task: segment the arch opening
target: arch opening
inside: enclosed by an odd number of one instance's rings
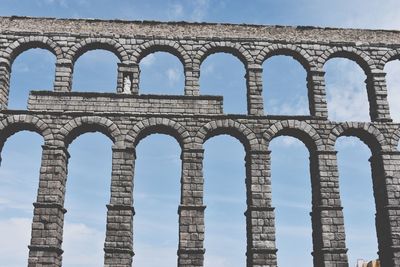
[[[87,133],[93,133],[97,132],[101,133],[110,139],[112,143],[116,143],[115,135],[114,137],[111,131],[110,133],[110,129],[103,125],[98,124],[94,123],[82,123],[82,124],[74,128],[70,131],[68,132],[66,136],[64,136],[64,141],[65,147],[67,147],[68,148],[71,143],[76,139],[82,135],[86,134]]]
[[[11,70],[12,70],[11,75],[9,95],[8,109],[18,109],[23,110],[27,109],[29,91],[34,90],[53,90],[53,86],[55,74],[55,66],[56,58],[54,54],[43,48],[32,48],[28,50],[22,50],[18,55],[13,62]]]
[[[216,128],[211,130],[207,132],[205,138],[204,137],[203,143],[205,143],[210,139],[217,136],[222,135],[226,135],[238,140],[242,145],[243,146],[245,151],[247,152],[251,150],[251,146],[250,141],[246,135],[246,134],[242,132],[238,129],[234,127],[218,127]]]
[[[117,65],[120,61],[117,55],[107,50],[101,50],[94,48],[90,49],[88,48],[79,55],[74,63],[73,77],[73,81],[72,83],[73,87],[72,91],[91,92],[106,92],[115,93],[117,86],[117,75],[118,77]]]
[[[327,96],[328,114],[328,119],[335,121],[370,121],[369,113],[370,107],[368,100],[368,93],[366,83],[365,84],[367,72],[362,68],[363,66],[354,61],[344,58],[335,58],[330,59],[324,66]]]
[[[177,210],[180,203],[181,187],[180,183],[181,169],[180,153],[181,149],[179,145],[173,137],[165,134],[152,134],[140,140],[136,148],[136,156],[134,182],[134,205],[135,209],[134,226],[134,240],[135,264],[142,267],[176,266],[177,262],[176,252],[178,247],[178,219]],[[150,256],[152,260],[148,260]]]
[[[69,211],[65,216],[63,250],[63,264],[67,266],[80,266],[82,265],[91,267],[103,265],[104,254],[103,249],[105,239],[107,210],[106,205],[109,204],[111,180],[111,169],[112,155],[111,150],[112,142],[101,133],[85,133],[74,141],[69,148],[70,157],[68,167],[68,175],[65,198],[65,208]]]
[[[390,108],[391,117],[395,122],[399,122],[400,120],[400,107],[398,99],[400,99],[400,59],[394,59],[386,64],[384,69],[386,73],[386,79],[388,96],[388,100]]]
[[[246,81],[245,77],[246,73],[246,65],[243,64],[238,57],[226,52],[215,52],[206,57],[204,61],[202,62],[200,72],[200,93],[203,95],[221,95],[224,97],[223,106],[224,113],[237,114],[247,114],[247,96]]]
[[[140,67],[139,94],[148,94],[183,95],[185,81],[184,68],[184,63],[175,55],[167,51],[155,51],[148,54],[140,60],[139,67]]]
[[[265,113],[269,115],[310,115],[307,84],[307,70],[301,62],[291,56],[285,55],[277,55],[271,57],[264,61],[263,66],[263,98],[265,103],[264,106]]]
[[[28,259],[28,253],[29,251],[27,247],[30,243],[33,212],[32,203],[36,202],[36,199],[39,182],[39,176],[43,139],[39,134],[22,130],[17,132],[17,129],[14,135],[5,142],[2,152],[2,156],[0,170],[0,236],[0,244],[2,248],[0,252],[0,262],[5,263],[10,266],[26,266]],[[6,140],[1,140],[1,145]]]
[[[376,213],[374,194],[374,189],[378,182],[379,177],[372,177],[371,172],[371,166],[367,159],[371,156],[371,151],[365,143],[361,142],[362,140],[356,137],[339,137],[335,145],[338,152],[338,165],[340,193],[343,208],[346,239],[346,244],[348,249],[349,266],[355,265],[358,259],[363,259],[367,261],[378,259],[377,252],[378,250],[376,228],[375,230],[375,211]]]
[[[313,260],[311,253],[313,249],[311,220],[309,215],[312,205],[312,188],[309,165],[309,151],[305,145],[300,139],[290,136],[277,136],[270,142],[271,158],[271,173],[272,195],[272,203],[275,208],[276,241],[278,250],[277,257],[279,266],[295,266],[300,262],[305,266],[313,266]]]
[[[235,267],[244,266],[246,261],[246,218],[243,214],[247,208],[246,201],[246,173],[244,161],[245,153],[244,147],[237,138],[225,135],[216,135],[207,140],[204,145],[205,150],[204,159],[204,202],[207,207],[205,211],[205,247],[206,251],[205,258],[205,266],[209,267],[216,266],[230,266]]]

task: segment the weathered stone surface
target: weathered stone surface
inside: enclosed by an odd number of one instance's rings
[[[61,266],[64,214],[65,183],[67,178],[68,146],[74,138],[88,131],[101,131],[113,141],[113,151],[110,202],[108,206],[104,261],[105,266],[133,266],[134,262],[133,196],[135,147],[141,139],[152,133],[166,133],[176,138],[182,149],[181,203],[178,208],[179,222],[178,267],[203,267],[205,252],[203,245],[206,228],[204,223],[203,186],[203,143],[213,135],[227,134],[239,139],[246,149],[247,225],[247,267],[277,266],[276,254],[274,209],[271,205],[271,180],[269,142],[278,135],[291,135],[303,141],[309,150],[312,185],[313,266],[348,266],[335,147],[336,139],[344,134],[358,136],[372,149],[371,166],[375,191],[376,221],[380,259],[384,267],[400,266],[400,154],[397,150],[400,134],[400,124],[391,122],[387,98],[384,67],[387,62],[400,57],[400,32],[392,31],[246,25],[182,23],[140,22],[3,17],[0,21],[0,149],[9,136],[21,130],[37,131],[44,139],[39,188],[34,210],[29,258],[29,266]],[[290,55],[301,63],[308,72],[310,116],[271,116],[263,112],[262,85],[262,62],[273,55]],[[327,112],[323,64],[332,57],[345,57],[355,60],[367,74],[366,87],[369,97],[371,122],[335,122],[327,120]],[[200,96],[199,81],[201,63],[210,54],[223,51],[238,56],[246,68],[248,115],[229,115],[222,112],[222,97]],[[38,47],[47,49],[57,55],[54,92],[31,92],[27,110],[12,111],[7,109],[11,65],[15,58],[25,50]],[[139,63],[144,56],[157,51],[166,51],[178,56],[185,68],[185,90],[183,96],[162,96],[140,95],[139,80],[140,76]],[[120,60],[115,93],[73,93],[72,78],[74,63],[79,56],[91,49],[106,49],[116,54]]]

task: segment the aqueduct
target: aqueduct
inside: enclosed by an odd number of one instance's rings
[[[203,143],[213,135],[228,134],[240,140],[246,149],[247,225],[247,267],[277,266],[275,238],[274,211],[271,202],[271,187],[269,142],[278,135],[290,135],[302,140],[309,150],[312,187],[313,266],[348,266],[342,207],[340,201],[335,142],[339,136],[357,136],[369,146],[372,152],[371,163],[376,210],[376,227],[380,260],[384,267],[400,266],[400,152],[396,149],[400,138],[400,124],[392,122],[387,101],[384,67],[387,62],[400,58],[400,32],[393,31],[221,24],[140,22],[9,17],[1,17],[0,25],[0,148],[9,136],[21,130],[34,131],[42,135],[44,140],[37,198],[34,207],[31,241],[29,248],[29,266],[62,266],[65,185],[67,176],[68,146],[74,138],[86,132],[100,131],[113,141],[112,153],[111,196],[108,207],[104,262],[104,266],[131,266],[134,262],[133,195],[135,147],[139,140],[152,133],[166,133],[176,138],[182,149],[181,202],[178,208],[179,224],[178,267],[204,266],[204,219],[202,162],[203,158]],[[310,116],[275,116],[264,114],[262,94],[262,62],[274,55],[289,55],[299,61],[307,71]],[[332,57],[345,57],[355,61],[365,70],[371,122],[335,122],[328,120],[323,65]],[[227,115],[222,112],[222,96],[202,96],[199,89],[200,65],[207,56],[217,52],[231,53],[242,61],[246,68],[248,115]],[[19,54],[30,48],[42,48],[51,51],[57,57],[54,88],[48,91],[31,91],[28,102],[28,110],[11,110],[7,108],[12,62]],[[184,66],[185,80],[184,96],[141,95],[139,85],[139,62],[145,55],[159,51],[166,51],[178,57]],[[113,52],[119,59],[116,93],[91,93],[73,92],[71,84],[75,60],[85,52],[94,49],[103,49]]]

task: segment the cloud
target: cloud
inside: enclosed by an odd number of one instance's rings
[[[103,253],[103,249],[105,238],[105,233],[96,229],[90,227],[84,224],[72,224],[66,222],[64,228],[64,236],[63,247],[64,251],[63,258],[63,265],[68,266],[85,266],[89,267],[102,266],[104,254]]]
[[[355,62],[345,59],[334,59],[326,64],[326,81],[328,109],[329,119],[335,121],[370,121],[369,114],[369,106],[366,85],[364,81],[366,77],[361,68],[357,66]]]
[[[0,263],[7,263],[7,267],[11,267],[26,266],[28,257],[28,246],[30,238],[31,226],[31,219],[27,218],[12,218],[4,220],[0,220],[0,248],[1,246],[0,255]]]
[[[171,19],[176,19],[182,17],[184,13],[184,8],[181,4],[175,3],[171,3],[168,7],[167,12],[168,18]]]
[[[156,60],[155,54],[149,54],[140,61],[140,64],[145,67],[149,67],[153,66]]]
[[[36,2],[39,6],[46,5],[57,5],[64,8],[68,8],[68,4],[66,0],[37,0]]]
[[[206,16],[208,10],[209,4],[209,0],[196,0],[193,5],[194,5],[192,13],[190,19],[191,17],[191,20],[199,22],[203,21]]]
[[[275,114],[284,115],[304,115],[309,114],[308,99],[304,96],[299,96],[293,99],[296,99],[296,101],[287,102],[289,101],[283,102],[275,99],[268,99],[268,101],[266,105],[268,109],[268,113],[271,115],[277,115]]]
[[[176,68],[168,68],[166,72],[167,78],[168,78],[168,82],[170,86],[175,85],[176,85],[179,80],[180,80],[181,76],[179,70]]]
[[[400,101],[399,103],[400,95],[400,60],[396,60],[386,65],[385,70],[387,73],[386,80],[387,82],[388,98],[390,109],[391,116],[394,121],[399,122],[400,120]]]
[[[278,150],[280,146],[287,147],[301,147],[305,144],[298,139],[294,137],[288,136],[280,136],[278,137],[273,139],[271,143],[271,150],[275,151],[274,147],[276,146]]]
[[[146,246],[141,245],[139,246],[135,246],[135,256],[134,258],[135,266],[149,267],[170,266],[177,266],[177,247],[163,247],[158,245]]]
[[[166,13],[169,20],[186,20],[200,22],[204,20],[207,14],[209,7],[209,0],[195,0],[188,2],[188,5],[184,5],[178,2],[169,3]]]

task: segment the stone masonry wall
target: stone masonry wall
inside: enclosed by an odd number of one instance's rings
[[[269,141],[280,135],[294,136],[304,142],[310,153],[310,168],[312,184],[312,227],[314,267],[348,266],[347,252],[342,208],[340,198],[335,143],[338,137],[345,135],[357,136],[368,145],[372,153],[371,161],[376,210],[376,225],[380,259],[383,267],[400,266],[400,152],[396,149],[400,138],[400,125],[391,121],[387,97],[384,68],[387,62],[400,58],[400,32],[393,31],[221,24],[144,22],[52,19],[44,18],[2,17],[0,21],[0,149],[12,134],[22,130],[35,131],[43,136],[44,142],[37,200],[34,204],[34,213],[28,263],[28,267],[51,266],[62,266],[62,247],[63,233],[65,188],[69,155],[68,146],[77,136],[90,131],[98,131],[108,136],[113,142],[112,152],[111,197],[108,205],[106,235],[104,246],[104,266],[135,266],[133,218],[135,214],[133,188],[134,180],[135,148],[140,140],[153,133],[167,133],[177,140],[182,150],[181,203],[177,208],[179,215],[179,238],[177,263],[179,267],[201,267],[207,255],[203,245],[204,237],[207,233],[204,221],[205,207],[203,203],[203,143],[214,135],[227,134],[239,139],[246,149],[246,176],[247,204],[246,216],[247,246],[247,267],[277,266],[274,209],[272,205]],[[262,94],[262,62],[275,55],[290,55],[306,68],[310,111],[310,116],[275,116],[264,114]],[[332,57],[345,57],[355,61],[365,70],[371,122],[335,122],[328,120],[323,65]],[[248,115],[227,115],[222,112],[222,96],[201,96],[199,85],[200,65],[207,56],[218,52],[231,53],[242,61],[246,69]],[[27,110],[7,110],[12,62],[17,56],[30,48],[45,48],[57,56],[54,87],[48,91],[31,91]],[[103,49],[113,52],[120,60],[115,93],[73,93],[72,79],[74,63],[81,54],[94,49]],[[140,74],[139,61],[147,55],[158,51],[168,52],[178,57],[184,66],[185,78],[185,90],[182,96],[141,95],[139,85]]]

